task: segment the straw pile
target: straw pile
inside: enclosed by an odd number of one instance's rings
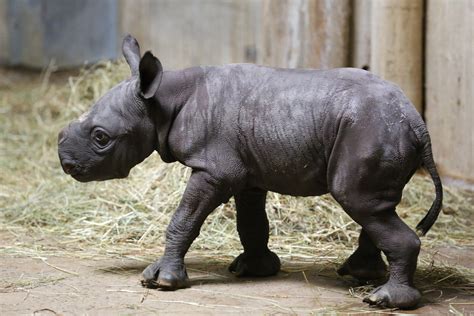
[[[112,86],[129,75],[128,67],[123,63],[106,62],[91,67],[61,86],[48,83],[49,73],[45,73],[42,85],[35,85],[10,92],[0,89],[0,152],[0,231],[8,231],[18,237],[11,245],[1,248],[1,252],[9,254],[62,254],[81,256],[130,256],[150,260],[163,249],[165,227],[178,203],[190,171],[177,163],[169,165],[160,161],[158,155],[154,154],[133,170],[127,179],[96,183],[81,184],[62,173],[57,156],[57,133],[62,127],[88,109],[93,102]],[[285,262],[321,262],[340,263],[356,246],[359,228],[329,195],[313,198],[298,198],[269,194],[267,210],[271,226],[271,248],[277,252]],[[445,187],[445,210],[426,238],[422,239],[424,249],[438,244],[474,245],[473,221],[473,192]],[[234,206],[232,200],[216,210],[205,223],[200,236],[191,248],[191,254],[205,253],[209,260],[228,260],[239,253],[241,248],[236,231]],[[405,189],[403,200],[397,212],[412,228],[422,218],[434,199],[434,188],[428,176],[416,175]],[[472,271],[430,269],[429,258],[425,258],[420,268],[425,274],[440,273],[440,279],[450,275],[446,280],[469,285],[467,290],[473,292]]]

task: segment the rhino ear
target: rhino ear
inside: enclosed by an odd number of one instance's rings
[[[134,76],[138,75],[138,71],[140,59],[140,49],[139,45],[137,41],[134,37],[129,34],[127,35],[126,35],[123,41],[122,47],[122,51],[125,58],[130,67],[132,75],[133,76]]]
[[[140,61],[139,66],[139,74],[140,92],[142,96],[146,99],[152,98],[157,91],[162,79],[163,71],[161,62],[148,50],[144,55]]]

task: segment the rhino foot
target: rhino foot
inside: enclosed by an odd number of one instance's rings
[[[184,263],[178,264],[174,263],[167,263],[165,260],[161,259],[153,263],[148,266],[142,273],[143,279],[141,282],[144,287],[151,288],[160,288],[166,290],[175,290],[183,288],[189,287],[189,280]]]
[[[385,284],[375,289],[369,296],[365,297],[363,301],[371,305],[375,305],[380,307],[384,307],[406,309],[410,309],[415,308],[421,299],[421,295],[419,291],[415,288],[407,285],[399,284],[390,281]]]
[[[375,255],[369,256],[360,254],[356,251],[353,255],[351,255],[337,271],[340,276],[349,275],[362,282],[366,282],[372,280],[380,279],[385,277],[387,273],[387,268],[385,262],[381,259],[380,253]]]
[[[245,252],[241,254],[233,261],[229,267],[229,271],[235,273],[237,277],[252,276],[260,277],[271,276],[277,274],[280,269],[281,264],[279,258],[274,252],[268,250],[260,254],[252,254],[252,255],[245,253]]]

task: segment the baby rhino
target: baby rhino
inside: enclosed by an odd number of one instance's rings
[[[196,67],[175,71],[163,71],[160,61],[148,51],[141,57],[138,42],[129,35],[123,41],[123,53],[131,69],[131,77],[111,89],[90,110],[59,133],[59,156],[63,170],[80,182],[126,177],[131,169],[156,150],[166,163],[178,161],[192,169],[186,189],[167,229],[164,256],[143,271],[144,286],[177,289],[189,286],[184,257],[205,219],[216,207],[234,197],[237,210],[237,227],[244,250],[228,268],[238,276],[268,276],[276,274],[280,268],[279,257],[268,248],[269,225],[265,210],[265,199],[268,191],[297,196],[315,196],[331,193],[349,216],[362,227],[358,247],[338,271],[342,275],[350,275],[362,281],[384,277],[387,270],[380,252],[385,254],[390,265],[388,282],[373,291],[364,301],[375,305],[403,308],[414,308],[420,300],[420,292],[414,287],[413,279],[420,247],[420,239],[396,214],[395,209],[401,198],[403,189],[422,162],[436,185],[436,199],[427,214],[417,227],[424,235],[437,219],[442,203],[442,186],[433,160],[429,136],[424,122],[405,95],[398,87],[363,70],[347,68],[328,70],[290,69],[271,68],[249,64],[236,64],[212,67]]]

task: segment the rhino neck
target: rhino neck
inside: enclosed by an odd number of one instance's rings
[[[155,117],[155,126],[158,140],[157,151],[164,162],[173,162],[177,160],[171,153],[168,142],[168,136],[175,119],[184,106],[193,96],[196,90],[197,84],[203,76],[203,70],[199,67],[195,67],[182,70],[174,71],[164,71],[162,81],[157,92],[152,100],[158,105]]]

